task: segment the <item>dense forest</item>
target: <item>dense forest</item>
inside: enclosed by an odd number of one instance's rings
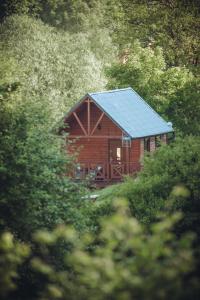
[[[96,299],[138,300],[199,299],[200,293],[200,126],[200,72],[200,4],[198,0],[8,0],[1,0],[0,5],[0,298],[5,300]],[[177,137],[168,144],[160,146],[153,155],[145,154],[143,170],[135,177],[126,177],[123,183],[111,186],[100,192],[100,196],[95,202],[86,197],[91,193],[89,182],[76,183],[64,174],[74,166],[74,156],[66,154],[67,135],[58,134],[65,113],[87,92],[130,87],[139,93],[160,115],[173,123]]]

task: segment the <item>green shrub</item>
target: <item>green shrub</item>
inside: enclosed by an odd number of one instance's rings
[[[173,231],[174,225],[181,219],[181,214],[177,213],[167,217],[163,216],[154,224],[150,226],[145,226],[132,217],[125,201],[118,199],[115,203],[113,215],[102,219],[99,232],[95,234],[80,234],[72,228],[64,226],[60,226],[51,231],[40,230],[33,235],[34,249],[30,257],[30,267],[38,280],[34,292],[29,289],[25,292],[28,299],[77,299],[96,299],[100,300],[109,299],[141,299],[145,300],[176,299],[194,299],[199,290],[196,277],[192,273],[195,263],[191,246],[194,235],[184,235],[178,239]],[[62,267],[58,267],[57,262],[51,259],[52,248],[58,246],[61,241],[69,245],[70,251],[61,257]],[[0,252],[0,261],[6,254]],[[5,288],[9,291],[11,287],[5,283]],[[7,275],[7,270],[4,270],[3,277]],[[16,293],[20,294],[20,285]],[[12,294],[15,300],[15,294]]]

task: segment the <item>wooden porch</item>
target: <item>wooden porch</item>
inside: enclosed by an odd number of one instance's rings
[[[87,161],[83,162],[79,162],[75,167],[74,172],[72,176],[75,180],[82,180],[87,179],[96,184],[102,186],[106,185],[110,183],[118,182],[122,181],[124,176],[127,175],[132,175],[136,173],[140,170],[141,166],[139,162],[128,162],[130,163],[123,162],[107,163],[103,162],[95,163],[91,161]]]

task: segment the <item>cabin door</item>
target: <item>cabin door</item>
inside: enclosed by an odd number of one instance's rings
[[[109,143],[109,167],[110,179],[121,179],[123,174],[124,174],[123,154],[122,142],[119,138],[119,140],[110,140]]]
[[[109,143],[109,162],[112,163],[117,163],[122,162],[122,141],[120,140],[110,140]]]

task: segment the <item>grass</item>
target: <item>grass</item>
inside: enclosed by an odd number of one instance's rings
[[[115,194],[115,192],[119,187],[122,184],[120,183],[118,184],[111,185],[100,190],[96,190],[91,193],[91,195],[99,195],[97,199],[100,200],[108,198],[114,194]]]

